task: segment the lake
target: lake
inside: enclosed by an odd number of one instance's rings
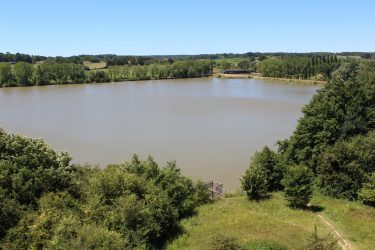
[[[96,164],[118,163],[127,160],[135,153],[144,158],[150,154],[162,165],[171,160],[176,160],[183,173],[192,177],[223,182],[225,187],[232,190],[240,187],[239,179],[248,166],[252,154],[266,145],[274,148],[277,140],[289,137],[302,114],[300,109],[308,102],[319,87],[315,85],[304,85],[249,79],[234,79],[203,78],[199,79],[165,80],[74,85],[8,88],[0,88],[0,126],[8,131],[31,137],[40,137],[57,150],[70,152],[74,162]]]

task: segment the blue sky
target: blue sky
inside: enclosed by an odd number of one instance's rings
[[[0,0],[0,52],[17,52],[52,56],[59,55],[95,54],[112,53],[126,55],[219,53],[225,52],[242,53],[250,51],[271,52],[281,51],[286,52],[302,52],[325,51],[331,52],[350,51],[375,51],[375,0],[265,0],[261,1],[241,0],[222,1],[218,0],[136,0],[131,1],[121,0],[90,1],[82,0]]]

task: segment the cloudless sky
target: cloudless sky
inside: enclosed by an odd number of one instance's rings
[[[352,51],[375,51],[375,0],[369,0],[221,0],[96,0],[0,0],[0,52],[16,52],[52,56],[60,55],[65,56],[83,54],[98,54],[111,53],[123,55],[188,54],[215,53],[231,52],[235,53],[254,52],[304,52],[325,51],[329,52]]]

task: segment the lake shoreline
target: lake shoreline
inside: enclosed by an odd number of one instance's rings
[[[119,79],[115,81],[103,82],[93,82],[73,83],[53,84],[28,85],[16,85],[0,86],[0,90],[2,88],[15,88],[30,87],[34,87],[53,86],[66,86],[83,85],[102,84],[112,83],[131,82],[151,81],[166,80],[177,80],[196,79],[203,79],[211,77],[213,77],[213,75],[208,75],[206,76],[198,77],[178,78],[170,78],[150,79]]]
[[[305,79],[301,79],[283,78],[265,77],[255,73],[249,74],[231,74],[215,73],[217,74],[213,74],[214,77],[226,79],[253,79],[264,80],[277,81],[281,81],[291,83],[297,83],[309,84],[322,85],[328,83],[325,81],[313,80]]]
[[[257,74],[229,74],[216,73],[206,76],[199,77],[179,78],[173,78],[151,79],[123,79],[114,81],[106,82],[94,82],[76,83],[54,84],[29,85],[18,85],[4,86],[0,86],[0,88],[8,88],[29,87],[33,87],[54,86],[58,86],[67,85],[65,86],[74,85],[81,85],[102,84],[110,83],[127,82],[137,82],[146,81],[169,80],[175,80],[198,79],[202,79],[212,77],[220,78],[225,79],[255,79],[259,80],[280,81],[290,83],[301,84],[305,84],[322,85],[328,82],[324,81],[312,80],[298,79],[282,78],[264,77]]]

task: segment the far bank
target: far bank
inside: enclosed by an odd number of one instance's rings
[[[218,78],[229,79],[257,79],[261,80],[280,81],[292,83],[296,83],[301,84],[301,83],[308,84],[315,84],[322,85],[326,83],[326,81],[315,80],[307,79],[301,79],[285,78],[265,77],[258,73],[242,74],[230,74],[216,73],[212,75]]]

